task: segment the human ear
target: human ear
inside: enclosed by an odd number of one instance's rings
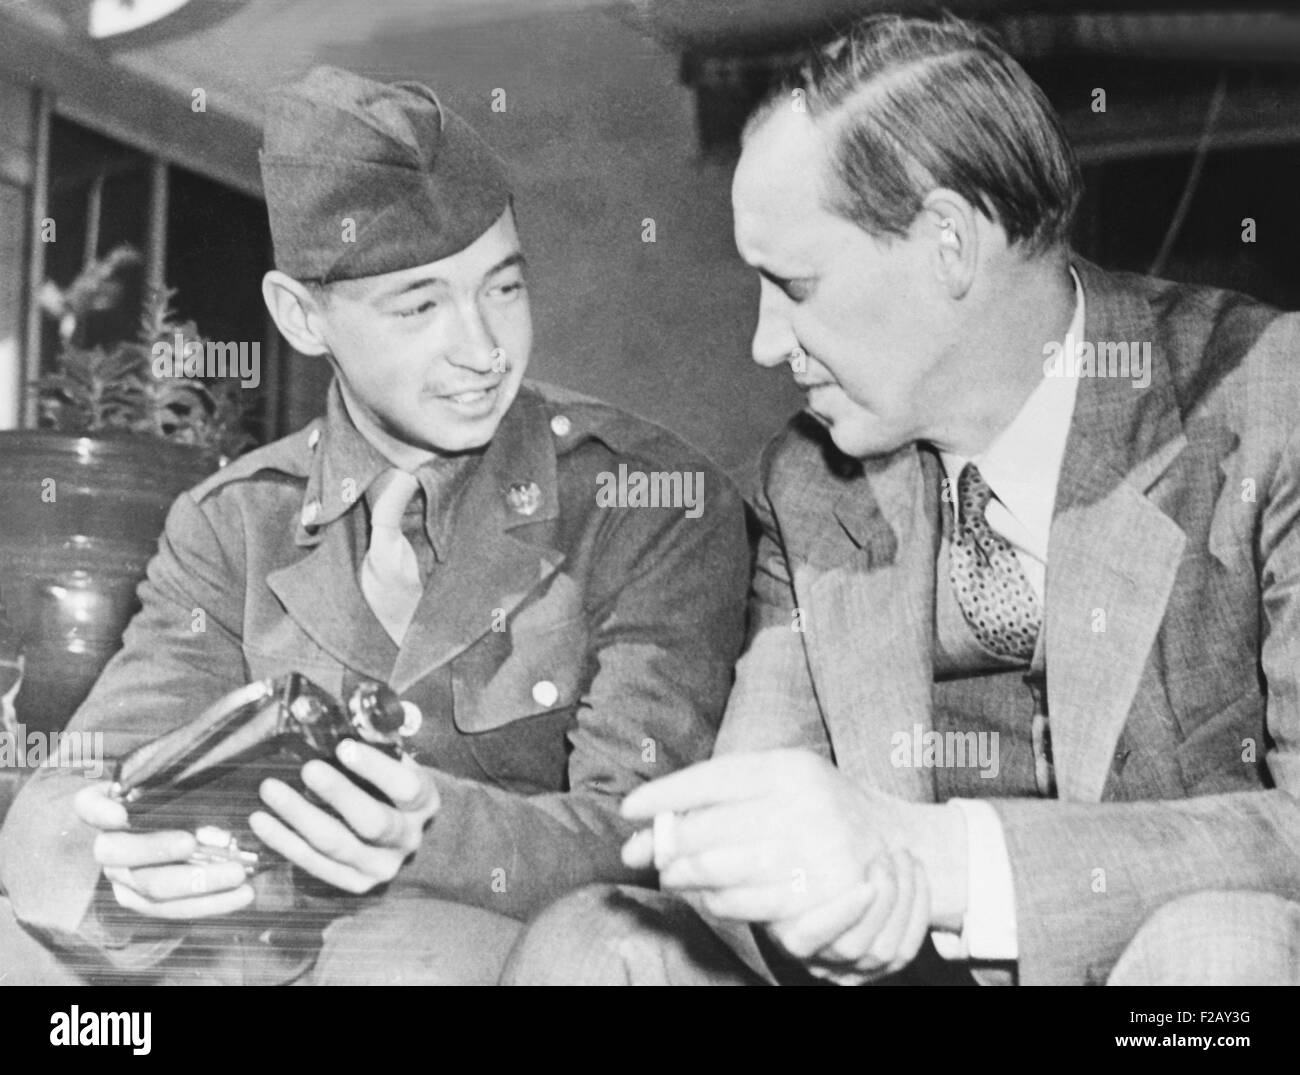
[[[329,353],[329,346],[325,337],[320,301],[305,284],[278,270],[265,273],[262,284],[262,294],[269,313],[283,336],[299,352],[306,355],[321,355]]]

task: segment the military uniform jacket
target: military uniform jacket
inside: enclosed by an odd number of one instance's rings
[[[175,503],[140,593],[143,608],[69,729],[104,733],[105,754],[114,758],[195,716],[225,693],[251,680],[299,671],[336,693],[355,675],[380,679],[421,708],[424,723],[410,745],[434,776],[442,807],[394,885],[522,918],[568,889],[590,881],[630,879],[618,853],[628,830],[616,813],[621,797],[638,784],[709,755],[741,642],[749,556],[741,499],[724,477],[665,430],[592,400],[527,382],[457,496],[437,566],[399,649],[362,597],[357,575],[366,546],[365,491],[389,464],[355,431],[335,385],[325,418],[226,467]],[[58,942],[83,943],[98,932],[90,909],[100,873],[90,851],[95,831],[75,818],[70,801],[85,779],[73,771],[50,769],[28,782],[9,813],[0,845],[0,873],[17,917]],[[615,505],[607,494],[622,465],[628,474],[692,473],[704,510]]]

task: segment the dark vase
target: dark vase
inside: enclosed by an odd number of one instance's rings
[[[28,729],[49,732],[61,729],[87,694],[108,659],[120,648],[124,629],[139,607],[136,589],[156,548],[173,499],[217,468],[218,460],[199,449],[142,436],[85,437],[44,431],[0,432],[0,598],[23,646],[26,672],[15,704],[17,720]]]

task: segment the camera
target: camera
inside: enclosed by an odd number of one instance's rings
[[[126,806],[133,831],[188,830],[194,832],[198,846],[191,861],[205,862],[229,860],[241,862],[250,876],[283,861],[256,838],[247,821],[251,812],[263,808],[258,789],[271,776],[285,782],[324,809],[329,809],[301,785],[300,770],[305,761],[319,759],[338,766],[335,750],[342,741],[352,739],[370,744],[397,759],[405,753],[404,742],[420,727],[421,713],[412,703],[403,701],[385,684],[363,679],[349,693],[341,703],[299,672],[255,682],[228,693],[193,721],[133,751],[117,763],[109,795]],[[340,770],[371,795],[388,802],[381,792],[346,770]]]

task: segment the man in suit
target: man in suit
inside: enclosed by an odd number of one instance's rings
[[[522,919],[568,889],[591,881],[645,879],[646,871],[620,863],[619,846],[633,827],[617,814],[620,796],[643,781],[709,755],[739,650],[749,552],[740,497],[700,456],[662,429],[584,397],[523,380],[532,342],[524,263],[505,171],[481,140],[425,86],[381,84],[325,67],[272,97],[261,158],[278,266],[264,278],[264,299],[281,332],[300,353],[328,358],[335,374],[323,419],[232,464],[175,502],[122,649],[71,722],[72,732],[101,733],[111,758],[179,726],[243,683],[299,671],[339,699],[364,679],[387,683],[423,715],[401,762],[355,740],[339,748],[339,768],[312,760],[300,775],[327,811],[282,780],[265,780],[251,829],[299,871],[289,887],[285,869],[249,878],[240,861],[205,861],[192,831],[139,832],[106,783],[52,768],[26,785],[5,821],[0,866],[9,902],[0,906],[0,966],[7,981],[494,982]],[[614,474],[656,484],[656,498],[604,495]]]
[[[808,407],[767,450],[756,506],[763,523],[747,643],[713,759],[631,792],[623,813],[647,826],[624,847],[628,865],[657,866],[663,894],[592,888],[561,901],[530,927],[508,964],[506,981],[867,981],[898,972],[913,980],[1017,980],[1022,983],[1297,981],[1300,971],[1300,461],[1300,321],[1237,294],[1100,271],[1068,250],[1067,234],[1080,191],[1077,167],[1049,104],[1016,63],[973,26],[890,17],[867,19],[774,94],[749,123],[732,190],[738,251],[762,276],[755,361],[791,367]]]

